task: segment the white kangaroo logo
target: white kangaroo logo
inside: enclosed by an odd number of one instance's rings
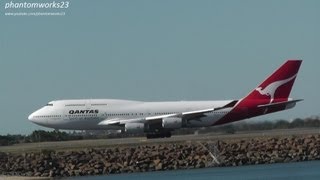
[[[290,81],[296,77],[297,75],[296,73],[295,75],[287,79],[283,80],[276,81],[270,84],[263,89],[260,87],[259,87],[254,90],[256,90],[262,95],[266,95],[271,97],[269,98],[271,98],[269,103],[271,103],[274,99],[275,92],[278,88],[279,87],[284,84]]]

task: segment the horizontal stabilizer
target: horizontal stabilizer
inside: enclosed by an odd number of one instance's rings
[[[296,100],[291,100],[282,102],[270,103],[271,104],[258,105],[259,108],[268,108],[280,106],[283,105],[290,106],[294,105],[293,106],[297,103],[296,102],[302,101],[304,99],[298,99]]]

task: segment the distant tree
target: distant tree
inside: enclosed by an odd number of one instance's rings
[[[304,127],[304,120],[297,118],[298,119],[294,119],[290,124],[289,127],[291,128]]]
[[[7,136],[0,136],[0,146],[5,146],[9,145],[10,140],[9,139]]]
[[[318,119],[310,118],[306,118],[304,121],[305,128],[306,127],[320,127],[320,120]]]
[[[275,123],[274,127],[277,129],[283,129],[288,128],[290,123],[288,121],[284,120],[279,120]]]
[[[62,141],[71,140],[82,139],[82,137],[81,136],[77,136],[69,135],[69,134],[65,132],[55,131],[51,131],[35,130],[37,131],[33,131],[33,133],[28,137],[31,142],[35,142],[50,141]]]
[[[229,134],[233,134],[237,131],[236,130],[233,125],[227,125],[223,127],[225,128],[224,129],[225,133]]]

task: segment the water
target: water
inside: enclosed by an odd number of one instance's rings
[[[286,163],[271,164],[265,165],[255,165],[235,167],[226,167],[198,169],[185,170],[167,171],[162,171],[142,173],[135,173],[123,174],[100,176],[92,176],[71,178],[67,178],[67,180],[83,179],[94,180],[101,180],[105,179],[112,180],[124,180],[128,179],[133,180],[149,179],[156,180],[174,180],[178,179],[189,180],[210,180],[214,179],[233,180],[257,180],[255,179],[265,180],[269,179],[276,180],[288,180],[286,179],[295,180],[299,180],[304,179],[313,180],[311,179],[320,180],[320,161],[310,161],[308,162]]]

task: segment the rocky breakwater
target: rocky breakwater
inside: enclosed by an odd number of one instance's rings
[[[291,162],[303,161],[312,160],[320,160],[320,135],[308,135],[310,136],[296,137],[278,137],[260,138],[240,140],[232,142],[224,141],[220,141],[216,142],[216,146],[219,152],[218,154],[218,158],[221,163],[221,166],[237,166],[241,165],[264,164],[274,163]]]
[[[5,175],[33,176],[52,177],[94,175],[119,173],[140,172],[160,170],[167,170],[191,168],[200,168],[208,166],[207,162],[211,161],[209,153],[204,146],[199,146],[198,144],[186,143],[179,144],[173,143],[171,144],[146,145],[127,147],[117,147],[105,149],[92,149],[73,151],[57,152],[48,150],[44,150],[39,153],[26,153],[18,155],[4,153],[0,153],[0,174]]]
[[[291,162],[313,160],[320,160],[320,135],[311,135],[307,136],[273,137],[263,137],[240,139],[229,139],[219,140],[213,139],[209,141],[200,142],[196,141],[176,143],[137,145],[125,146],[109,148],[89,149],[73,151],[61,151],[43,150],[40,152],[17,154],[0,153],[0,175],[37,176],[52,177],[78,176],[138,172],[195,168],[201,168],[211,166],[234,166],[271,163],[284,162]],[[211,162],[218,162],[216,165]]]

